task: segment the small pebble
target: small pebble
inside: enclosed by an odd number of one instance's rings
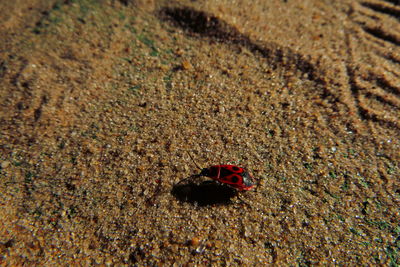
[[[189,242],[191,246],[198,246],[200,242],[199,238],[195,237],[194,237],[189,241],[191,242]]]
[[[3,161],[1,164],[1,169],[7,169],[5,168],[9,167],[10,163],[9,161]]]
[[[193,68],[192,64],[188,61],[186,60],[185,59],[182,63],[182,68],[185,70],[189,70]]]

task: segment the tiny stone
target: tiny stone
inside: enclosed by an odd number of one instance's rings
[[[190,241],[190,245],[193,246],[198,246],[200,242],[199,238],[195,237],[193,237]]]
[[[185,59],[182,63],[182,68],[185,70],[189,70],[193,68],[192,64],[188,61],[186,60]]]
[[[1,169],[7,169],[5,168],[9,167],[10,163],[9,161],[3,161],[1,164]]]

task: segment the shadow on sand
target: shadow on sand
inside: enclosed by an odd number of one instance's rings
[[[205,181],[199,184],[192,183],[184,184],[175,184],[171,192],[179,201],[192,203],[200,206],[219,205],[226,204],[230,204],[232,197],[237,196],[237,190],[236,190],[225,185],[220,184],[214,181]]]

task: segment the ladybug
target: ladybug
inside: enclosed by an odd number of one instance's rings
[[[251,189],[254,187],[253,178],[248,171],[241,167],[234,165],[215,165],[208,168],[200,168],[193,159],[189,153],[189,155],[195,164],[201,171],[199,174],[193,175],[190,178],[205,176],[224,184],[226,184],[241,191],[246,191]]]

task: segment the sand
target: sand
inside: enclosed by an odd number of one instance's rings
[[[302,1],[240,1],[212,0],[200,1],[108,0],[22,1],[2,1],[0,13],[0,165],[0,263],[5,266],[38,265],[96,265],[176,266],[349,265],[375,265],[398,266],[400,261],[400,6],[397,0],[333,1],[312,0]],[[248,192],[241,192],[204,177],[195,180],[185,179],[200,172],[196,164],[204,168],[218,164],[233,164],[244,167],[254,176],[256,187]]]

